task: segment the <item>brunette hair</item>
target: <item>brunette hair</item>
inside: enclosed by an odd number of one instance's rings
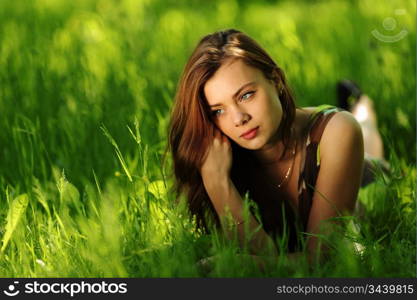
[[[213,137],[215,126],[211,119],[211,113],[204,92],[204,86],[226,60],[240,59],[245,63],[262,71],[266,78],[272,80],[275,84],[283,110],[283,118],[280,125],[280,132],[285,148],[284,155],[290,144],[290,129],[293,123],[295,114],[295,105],[293,96],[288,86],[283,72],[261,46],[247,35],[237,30],[231,29],[223,31],[219,31],[202,38],[193,52],[184,69],[178,85],[171,117],[169,129],[169,145],[173,160],[176,183],[175,188],[177,195],[186,194],[188,207],[192,217],[196,216],[196,224],[198,228],[209,231],[208,221],[209,215],[215,220],[215,225],[220,226],[219,219],[204,187],[199,171],[202,165],[206,150]],[[244,184],[233,178],[233,174],[242,174],[243,168],[248,168],[246,164],[238,163],[247,156],[248,151],[232,143],[233,153],[232,180],[242,194],[245,190]]]

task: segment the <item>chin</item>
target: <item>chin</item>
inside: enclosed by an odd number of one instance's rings
[[[237,143],[239,146],[245,149],[250,150],[260,150],[264,145],[265,144],[261,141],[255,138],[255,139],[243,142],[244,143]]]

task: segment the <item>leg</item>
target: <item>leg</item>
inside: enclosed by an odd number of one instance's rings
[[[362,182],[361,187],[365,186],[375,180],[375,174],[379,169],[385,172],[389,172],[389,164],[385,160],[382,139],[378,130],[376,114],[373,108],[373,102],[366,94],[362,94],[358,100],[352,108],[352,113],[360,125],[362,129],[364,139],[365,157]]]
[[[355,82],[351,80],[344,79],[337,82],[336,88],[338,105],[341,108],[350,111],[354,116],[361,126],[364,138],[364,145],[366,156],[377,159],[383,159],[384,155],[382,140],[378,130],[377,119],[373,106],[373,101],[365,94],[361,90]]]
[[[384,159],[384,153],[382,139],[378,130],[377,124],[377,120],[375,112],[373,108],[373,102],[367,95],[362,94],[351,110],[352,113],[357,120],[361,127],[364,139],[365,157],[369,157],[373,159]]]

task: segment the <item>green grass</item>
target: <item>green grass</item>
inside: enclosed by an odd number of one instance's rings
[[[0,255],[0,277],[251,277],[255,276],[324,277],[416,277],[415,138],[415,1],[392,1],[377,5],[372,1],[257,1],[255,5],[248,1],[110,1],[18,0],[0,2],[0,233],[2,240]],[[323,264],[310,266],[302,259],[294,265],[284,257],[261,272],[250,259],[235,255],[237,241],[226,241],[215,234],[205,235],[195,231],[183,203],[176,204],[172,191],[171,161],[163,168],[163,155],[166,147],[169,113],[179,74],[198,39],[209,32],[230,27],[243,30],[260,42],[285,70],[299,106],[312,106],[326,103],[335,105],[335,83],[342,78],[355,79],[374,100],[387,157],[394,171],[389,178],[379,175],[377,181],[361,191],[359,198],[365,209],[365,215],[347,220],[361,228],[329,240],[335,255]],[[370,34],[374,28],[388,35],[381,22],[388,17],[395,17],[398,25],[394,34],[404,27],[409,33],[397,43],[383,43]],[[208,270],[198,267],[197,261],[208,256],[216,256],[215,264]],[[360,255],[352,247],[354,241],[366,247]],[[404,15],[394,15],[397,8],[405,9]]]

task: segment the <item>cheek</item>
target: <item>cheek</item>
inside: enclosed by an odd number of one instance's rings
[[[279,100],[277,100],[277,102],[272,109],[275,111],[275,115],[280,119],[282,118],[282,115],[283,113],[281,104]]]
[[[226,117],[220,117],[215,123],[217,129],[221,131],[222,133],[230,138],[234,137],[233,136],[233,133],[231,129],[231,127]]]
[[[275,112],[274,114],[273,121],[276,125],[277,129],[278,128],[282,120],[283,115],[282,110],[282,108],[280,104],[279,106],[275,108]]]
[[[281,104],[278,98],[270,98],[269,100],[264,107],[264,108],[263,112],[270,125],[273,129],[277,129],[279,126],[282,120],[282,114],[283,116],[282,108]]]

